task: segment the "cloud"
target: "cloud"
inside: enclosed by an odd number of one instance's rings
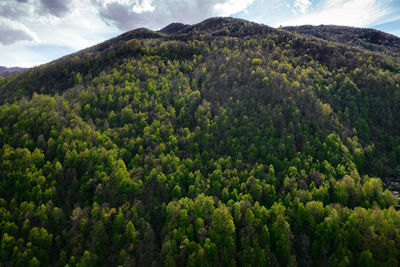
[[[238,1],[234,0],[230,0],[223,3],[218,3],[214,6],[214,10],[218,15],[223,16],[228,16],[239,12],[244,10],[254,2],[254,0],[246,0]]]
[[[135,3],[137,4],[133,6],[132,10],[137,13],[147,12],[151,12],[154,11],[155,7],[152,4],[152,0],[142,0]]]
[[[32,36],[26,33],[25,31],[21,30],[8,28],[3,26],[4,25],[0,25],[0,36],[2,36],[0,39],[0,43],[4,44],[5,45],[9,45],[21,40],[26,40],[30,41],[33,40]]]
[[[43,14],[50,14],[59,17],[64,16],[69,10],[69,5],[70,1],[68,0],[40,0],[40,13]]]
[[[125,7],[129,10],[126,11],[131,11],[137,13],[148,12],[152,12],[156,8],[152,5],[153,1],[151,0],[99,0],[92,0],[92,3],[96,4],[98,6],[105,8],[109,5],[113,6],[117,5],[120,6]]]
[[[328,0],[322,9],[307,13],[307,14],[296,16],[280,23],[283,25],[302,25],[309,24],[313,25],[320,24],[329,24],[353,26],[360,27],[368,25],[377,20],[388,13],[389,11],[384,8],[375,0]]]
[[[30,66],[47,62],[71,52],[76,51],[101,42],[129,30],[141,27],[145,27],[155,30],[162,28],[172,22],[180,22],[191,24],[200,22],[207,18],[215,16],[233,16],[268,24],[273,26],[286,25],[317,24],[338,24],[356,26],[369,26],[399,20],[399,7],[398,0],[0,0],[0,46],[1,52],[0,65],[12,66],[16,65],[25,66]],[[385,29],[398,33],[398,24],[385,25]],[[296,13],[291,12],[296,9]]]
[[[91,4],[89,0],[73,0],[70,4],[70,11],[62,17],[48,16],[42,16],[35,19],[29,25],[30,28],[38,33],[42,44],[57,46],[65,46],[70,48],[75,51],[94,45],[119,34],[121,32],[114,26],[111,27],[104,23],[104,20],[98,15],[98,9]]]
[[[41,16],[46,15],[52,15],[57,17],[61,17],[65,15],[70,11],[70,7],[71,1],[69,0],[1,0],[0,7],[0,17],[13,19],[14,20],[19,19],[22,17],[34,17],[37,15]]]
[[[43,10],[41,0],[27,0],[26,4],[16,0],[0,0],[0,11],[6,14],[10,14],[10,10],[16,10],[15,15],[5,16],[0,13],[0,48],[1,54],[0,61],[0,65],[11,66],[22,66],[27,67],[48,62],[72,52],[77,51],[96,44],[108,39],[121,33],[115,26],[107,26],[99,15],[98,8],[93,6],[89,0],[72,0],[64,1],[67,5],[67,10],[57,1],[58,5],[47,5],[47,9]]]
[[[0,18],[0,43],[4,45],[10,45],[19,41],[24,41],[22,40],[31,41],[38,41],[39,39],[36,33],[35,33],[22,24],[17,22],[14,22],[8,19]]]
[[[18,4],[14,4],[16,3],[9,1],[5,0],[7,1],[2,1],[0,4],[0,18],[7,18],[16,19],[27,15],[28,13],[26,5],[22,2]]]
[[[143,24],[144,22],[144,18],[140,16],[132,16],[132,11],[130,11],[125,7],[119,3],[109,3],[103,8],[99,8],[99,13],[103,19],[104,19],[107,24],[114,24],[120,29],[129,29],[131,25],[139,24]]]
[[[294,8],[299,11],[299,12],[303,14],[307,13],[308,9],[312,4],[312,2],[308,0],[294,0]]]
[[[53,60],[60,57],[60,52],[62,56],[74,52],[74,51],[66,47],[62,46],[45,45],[34,43],[18,42],[10,46],[5,46],[0,43],[0,47],[2,54],[0,64],[8,67],[12,67],[16,66],[21,67],[31,67],[45,63]]]
[[[373,28],[387,32],[389,32],[399,37],[400,37],[400,19],[394,18],[394,19],[388,22],[381,23],[377,25],[374,25]]]
[[[100,16],[109,24],[115,25],[121,30],[130,30],[139,27],[147,27],[153,29],[158,29],[172,22],[180,22],[192,24],[213,16],[228,16],[243,10],[247,8],[255,0],[165,0],[91,0],[94,6],[98,8]]]

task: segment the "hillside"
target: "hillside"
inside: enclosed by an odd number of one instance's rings
[[[393,56],[398,56],[400,52],[400,38],[390,34],[373,29],[367,29],[351,27],[328,25],[313,26],[309,25],[305,25],[301,26],[290,26],[281,28],[291,32],[298,33],[298,34],[311,36],[323,39],[328,41],[346,44],[359,47],[368,50],[386,53]]]
[[[354,46],[351,40],[342,44],[242,20],[230,18],[212,18],[195,25],[172,24],[157,32],[144,29],[134,30],[92,47],[22,73],[0,78],[0,262],[5,265],[99,266],[184,266],[284,266],[379,265],[396,266],[400,261],[400,212],[396,211],[397,202],[384,182],[400,177],[400,73],[400,64],[397,56]],[[390,50],[394,49],[397,39],[379,45]]]
[[[26,68],[14,67],[9,68],[2,66],[0,66],[0,76],[7,76],[11,74],[16,72],[20,72],[24,70],[26,70]]]
[[[174,34],[190,26],[190,25],[179,23],[172,23],[168,25],[160,30],[159,31],[159,32],[167,34]]]

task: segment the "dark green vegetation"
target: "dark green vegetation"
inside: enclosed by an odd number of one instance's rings
[[[361,47],[372,51],[383,52],[390,55],[395,55],[400,53],[400,38],[374,29],[365,29],[350,27],[330,25],[310,26],[312,25],[305,25],[301,26],[293,26],[283,27],[283,29],[303,35],[314,36],[326,40]]]
[[[391,192],[385,189],[384,180],[399,175],[400,149],[400,66],[398,57],[303,36],[240,20],[220,18],[185,27],[171,27],[168,34],[141,29],[130,32],[94,47],[23,73],[0,79],[0,261],[4,265],[26,266],[53,265],[58,266],[173,265],[222,266],[304,265],[315,266],[396,266],[400,261],[400,213],[395,210],[396,203]]]

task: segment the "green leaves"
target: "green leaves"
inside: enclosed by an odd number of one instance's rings
[[[400,225],[400,213],[393,208],[396,202],[385,184],[386,178],[395,176],[400,156],[398,112],[399,94],[397,61],[374,54],[251,24],[234,22],[229,19],[215,19],[187,34],[166,36],[145,31],[126,36],[121,40],[90,48],[73,58],[67,58],[0,81],[0,160],[0,260],[7,265],[111,265],[141,266],[160,265],[176,266],[251,265],[364,265],[369,263],[394,266],[399,260],[398,232]]]

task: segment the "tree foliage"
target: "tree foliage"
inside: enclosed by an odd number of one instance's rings
[[[400,122],[395,118],[400,113],[399,58],[301,36],[240,20],[219,18],[208,20],[195,26],[181,27],[176,34],[135,31],[58,61],[3,79],[0,84],[0,190],[0,261],[6,265],[27,266],[51,265],[66,266],[124,265],[129,266],[160,265],[175,266],[252,265],[256,266],[277,265],[381,265],[396,266],[400,259],[400,213],[395,210],[396,202],[384,182],[398,172],[400,159]]]

